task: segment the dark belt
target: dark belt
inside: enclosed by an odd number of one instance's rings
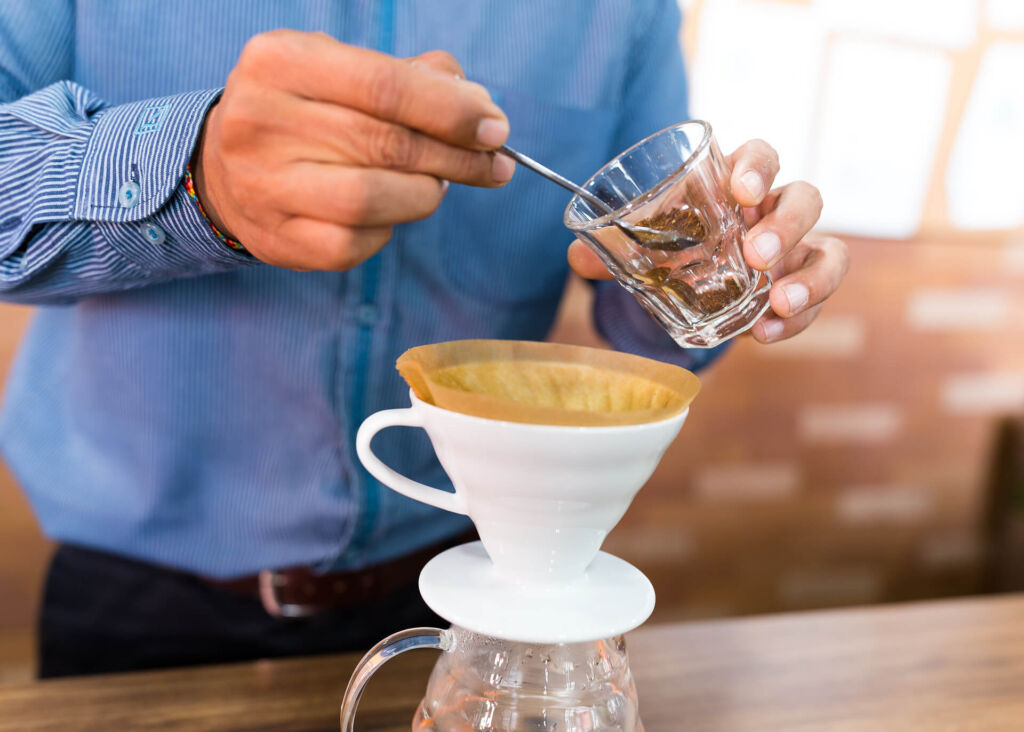
[[[453,539],[430,546],[408,555],[360,570],[319,573],[308,567],[300,567],[262,571],[257,574],[229,580],[202,578],[207,584],[226,591],[258,598],[270,616],[288,618],[307,617],[326,611],[352,607],[385,597],[413,584],[426,563],[440,552],[463,543],[477,540],[476,531],[469,531]]]

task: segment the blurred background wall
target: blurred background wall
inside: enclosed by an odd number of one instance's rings
[[[679,440],[605,546],[648,572],[659,592],[655,621],[946,596],[1012,587],[1019,511],[1024,512],[1017,419],[1024,411],[1024,187],[1017,173],[1024,168],[1024,4],[1018,0],[684,0],[684,43],[690,64],[693,115],[711,120],[724,150],[755,136],[769,140],[782,156],[781,180],[808,179],[820,186],[826,201],[821,227],[845,236],[854,259],[847,281],[812,329],[792,341],[764,348],[742,339],[710,373]],[[9,474],[0,471],[0,681],[31,675],[34,613],[48,548]],[[553,339],[598,345],[588,321],[588,289],[573,280]],[[28,309],[0,305],[0,377],[29,315]]]
[[[1013,577],[1024,498],[1018,419],[1024,411],[1024,184],[1018,178],[1024,155],[1024,1],[1007,0],[684,0],[684,47],[690,62],[692,114],[710,120],[725,151],[753,137],[764,137],[780,151],[782,181],[807,178],[821,188],[825,204],[820,228],[843,236],[851,247],[852,267],[843,286],[811,329],[791,341],[766,347],[742,341],[711,372],[676,445],[606,546],[649,572],[659,593],[656,619],[711,616],[902,600],[1022,587]],[[575,340],[587,331],[581,307],[556,336]]]
[[[35,620],[44,568],[51,549],[50,545],[41,535],[29,508],[10,473],[0,459],[0,682],[27,679],[33,674]],[[0,381],[4,382],[18,343],[31,315],[30,308],[0,303]]]

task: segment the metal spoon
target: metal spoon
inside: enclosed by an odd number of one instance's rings
[[[676,251],[699,245],[703,241],[672,232],[630,224],[616,217],[612,223],[642,248],[667,251]],[[499,152],[507,155],[534,172],[576,194],[606,214],[613,213],[612,209],[602,200],[566,178],[529,157],[506,146],[499,147]]]

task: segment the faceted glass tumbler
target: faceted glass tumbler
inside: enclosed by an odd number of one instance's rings
[[[681,347],[713,347],[750,328],[769,307],[770,276],[746,265],[741,248],[747,229],[740,206],[730,194],[730,171],[706,121],[688,121],[653,134],[610,161],[582,186],[611,210],[610,214],[578,195],[569,202],[563,223],[598,255],[617,281],[630,291]],[[692,240],[689,245],[669,244],[649,234],[634,232],[614,224],[616,220],[635,226],[677,233]]]

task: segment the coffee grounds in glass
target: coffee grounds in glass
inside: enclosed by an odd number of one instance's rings
[[[660,231],[675,233],[694,240],[701,241],[707,237],[707,230],[704,224],[693,209],[671,209],[646,218],[633,225]],[[645,245],[650,245],[657,242],[660,238],[655,234],[634,230],[633,234]]]
[[[645,273],[645,278],[653,285],[670,291],[695,312],[705,316],[713,315],[733,304],[742,297],[746,289],[745,285],[738,276],[730,272],[726,275],[694,280],[690,275],[691,283],[682,278],[692,270],[700,268],[702,260],[693,260],[681,266],[672,268],[662,266],[653,268]],[[637,225],[657,230],[674,232],[688,237],[705,239],[708,231],[694,211],[687,209],[675,209],[640,220]]]

